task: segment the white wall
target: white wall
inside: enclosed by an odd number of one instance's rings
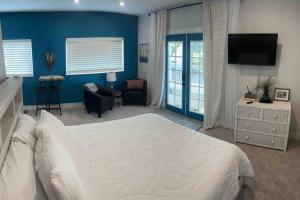
[[[275,68],[269,67],[265,67],[262,69],[247,67],[241,67],[240,79],[241,81],[241,92],[245,93],[247,84],[254,89],[257,82],[258,73],[262,76],[275,76],[278,80],[277,87],[287,88],[291,88],[291,97],[293,113],[292,116],[292,125],[291,137],[296,137],[300,139],[300,0],[242,0],[240,11],[240,24],[239,28],[241,33],[279,33],[279,49],[277,66]]]
[[[138,44],[149,44],[150,42],[150,16],[146,15],[142,15],[144,16],[139,16],[138,21]],[[142,63],[138,61],[138,77],[144,79],[146,78],[147,68],[150,65],[147,63]],[[149,53],[151,53],[150,51]]]

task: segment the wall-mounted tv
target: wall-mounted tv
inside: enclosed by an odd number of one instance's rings
[[[228,34],[228,63],[231,64],[247,65],[260,66],[275,66],[276,62],[277,46],[278,34]]]

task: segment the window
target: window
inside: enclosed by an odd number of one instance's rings
[[[124,71],[124,49],[123,38],[68,38],[66,41],[66,75],[87,74],[104,73],[111,72]]]
[[[33,76],[33,71],[32,50],[32,45],[31,40],[4,40],[3,42],[4,58],[5,62],[6,74],[8,76],[18,76],[29,77]]]

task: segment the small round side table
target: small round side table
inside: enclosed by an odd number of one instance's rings
[[[117,90],[115,91],[113,91],[113,97],[117,102],[120,107],[121,104],[122,96],[122,92]]]

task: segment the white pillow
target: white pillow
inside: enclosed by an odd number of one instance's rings
[[[35,127],[33,132],[34,132],[35,137],[38,139],[41,133],[44,132],[50,134],[55,135],[55,137],[61,141],[64,140],[61,138],[63,138],[66,132],[66,130],[64,124],[57,118],[50,113],[46,111],[42,110],[40,119]]]
[[[35,169],[47,195],[50,200],[83,200],[85,196],[83,187],[74,165],[71,158],[69,154],[63,145],[56,139],[54,135],[43,132],[39,136],[36,146],[35,153]]]
[[[98,90],[98,88],[96,84],[94,83],[86,83],[85,85],[89,90],[93,92],[97,92]]]
[[[37,121],[28,115],[24,114],[19,115],[19,119],[13,134],[12,139],[14,141],[20,141],[25,144],[29,145],[32,150],[34,150],[35,145],[36,141],[35,137],[33,136],[32,131],[37,123]]]
[[[12,142],[9,148],[7,156],[0,173],[0,199],[3,200],[46,200],[47,198],[45,193],[39,180],[35,175],[34,164],[34,153],[30,147],[26,144],[19,142]]]

